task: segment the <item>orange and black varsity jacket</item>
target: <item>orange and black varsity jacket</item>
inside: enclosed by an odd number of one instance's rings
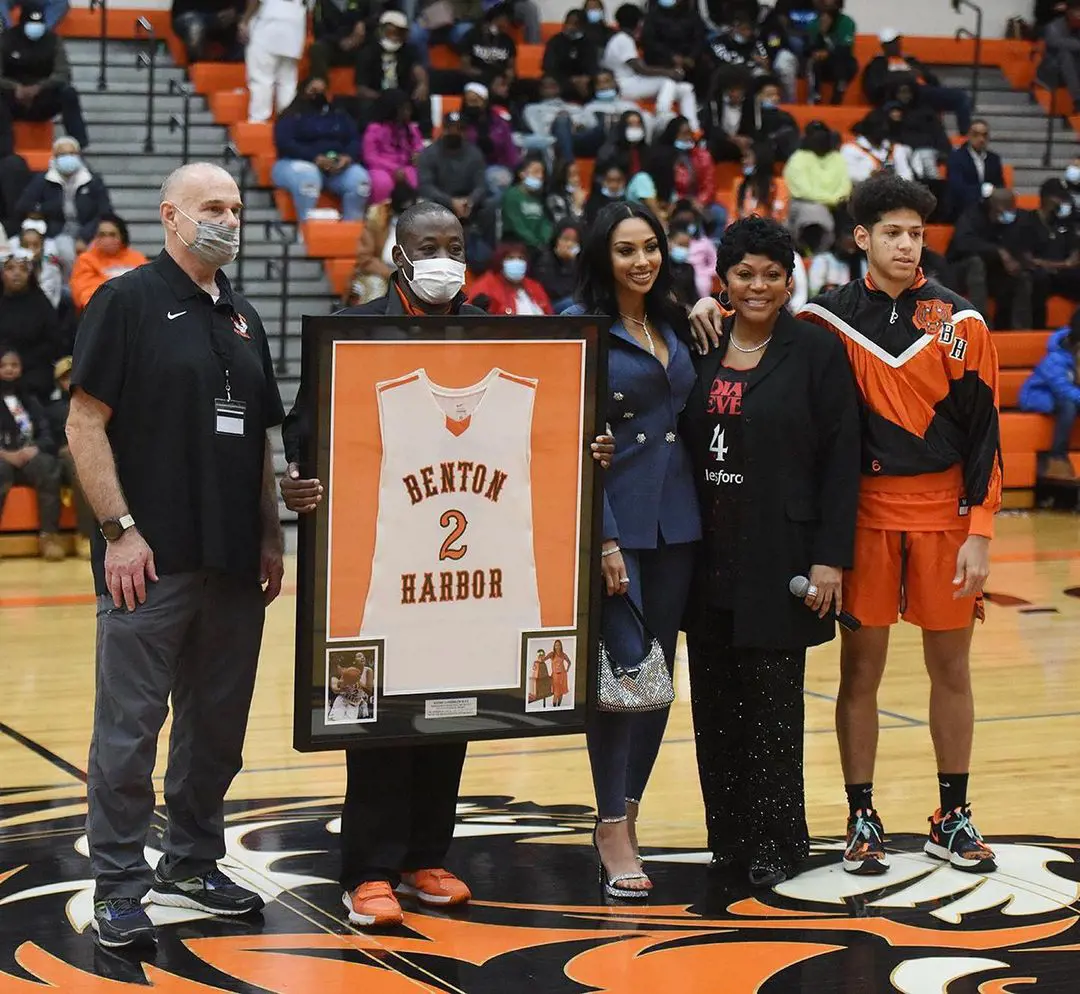
[[[966,300],[937,283],[927,281],[919,269],[915,282],[895,300],[876,287],[869,276],[818,296],[802,308],[798,316],[832,330],[843,340],[858,386],[862,411],[862,482],[858,524],[870,528],[910,531],[966,530],[969,534],[993,537],[993,515],[1001,508],[1002,468],[998,406],[998,368],[996,352],[983,317]]]

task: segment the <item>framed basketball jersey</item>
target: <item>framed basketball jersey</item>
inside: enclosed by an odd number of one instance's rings
[[[425,740],[490,739],[582,731],[598,632],[589,620],[597,617],[600,488],[589,446],[598,433],[604,339],[594,318],[331,316],[304,319],[302,403],[311,420],[303,471],[323,481],[327,493],[319,509],[299,520],[295,746],[313,750]],[[535,681],[538,661],[560,673],[560,681]]]

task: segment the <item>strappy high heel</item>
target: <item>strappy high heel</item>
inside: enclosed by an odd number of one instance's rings
[[[620,818],[606,819],[597,818],[593,834],[593,844],[597,854],[599,882],[605,894],[610,897],[619,899],[642,900],[648,898],[651,887],[651,882],[645,872],[625,873],[609,878],[600,853],[598,842],[598,832],[600,823],[617,823],[627,820],[624,816]],[[618,886],[619,884],[643,879],[649,887],[633,889]]]

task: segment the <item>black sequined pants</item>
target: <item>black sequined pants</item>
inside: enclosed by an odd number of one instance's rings
[[[709,845],[715,857],[732,858],[744,866],[769,866],[792,874],[809,851],[803,789],[803,760],[805,651],[789,652],[732,646],[733,613],[714,610],[687,636],[692,707],[698,765],[706,815]]]

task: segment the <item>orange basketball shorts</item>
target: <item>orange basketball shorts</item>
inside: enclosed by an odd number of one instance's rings
[[[843,607],[867,627],[889,626],[902,619],[925,630],[940,631],[968,628],[974,618],[983,619],[983,600],[981,595],[955,599],[954,579],[958,551],[968,536],[967,529],[923,532],[907,532],[858,526],[856,530],[854,568],[845,572],[843,586]]]

